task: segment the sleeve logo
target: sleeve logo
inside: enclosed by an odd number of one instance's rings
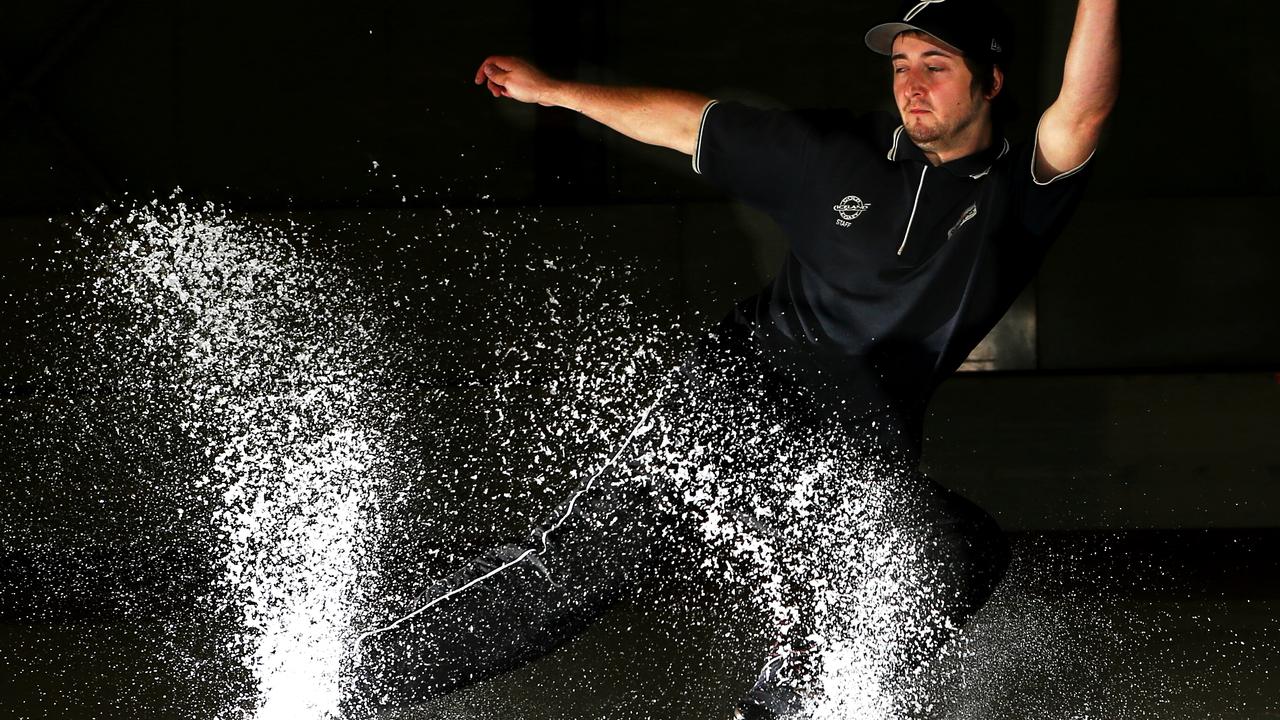
[[[857,218],[864,212],[872,206],[868,203],[864,203],[858,196],[847,196],[837,205],[833,208],[839,216],[835,223],[841,227],[849,227],[851,221]]]

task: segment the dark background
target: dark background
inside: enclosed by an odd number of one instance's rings
[[[218,3],[49,0],[0,8],[0,282],[14,294],[50,284],[35,270],[68,216],[105,202],[182,193],[264,216],[291,214],[324,229],[352,222],[408,233],[434,224],[445,210],[530,209],[595,231],[612,251],[652,268],[659,299],[679,308],[691,326],[716,317],[772,274],[783,242],[759,215],[738,206],[692,173],[687,156],[630,142],[568,112],[495,100],[471,82],[480,60],[492,53],[525,55],[556,75],[590,81],[671,86],[770,106],[890,108],[886,62],[863,48],[860,36],[887,8],[882,2],[534,3]],[[1280,67],[1270,55],[1280,10],[1275,4],[1227,0],[1211,3],[1125,3],[1123,88],[1085,202],[1019,306],[1017,325],[1032,334],[1018,362],[974,365],[1019,369],[962,373],[940,389],[927,428],[926,465],[931,474],[987,507],[1011,531],[1042,536],[1123,538],[1115,553],[1154,557],[1211,593],[1227,586],[1244,598],[1273,594],[1280,498],[1280,292],[1275,224]],[[1011,90],[1023,110],[1011,139],[1023,138],[1056,92],[1075,2],[1009,3],[1020,34]],[[2,322],[10,401],[24,403],[21,307]],[[425,243],[414,250],[429,265],[434,249]],[[555,242],[530,229],[525,243]]]
[[[861,47],[860,33],[883,12],[879,3],[487,3],[479,5],[380,2],[340,8],[297,3],[75,2],[7,3],[0,22],[0,238],[5,283],[17,289],[43,281],[27,269],[63,216],[121,196],[166,197],[175,189],[253,212],[305,211],[317,225],[334,215],[394,228],[427,225],[446,208],[528,207],[605,232],[605,244],[657,268],[665,300],[696,318],[713,318],[772,273],[782,242],[765,220],[735,206],[690,171],[687,156],[629,141],[567,111],[496,101],[470,81],[481,59],[492,53],[524,54],[558,75],[593,81],[673,86],[770,105],[889,108],[884,62]],[[1278,65],[1267,60],[1264,32],[1280,15],[1271,4],[1231,0],[1206,5],[1124,6],[1124,85],[1087,200],[1021,305],[1033,337],[1029,372],[974,374],[947,383],[934,405],[928,454],[933,473],[985,503],[1010,527],[1274,527],[1279,484],[1280,354],[1280,285],[1272,280],[1280,257],[1271,211],[1280,183],[1275,172]],[[1023,138],[1056,91],[1074,3],[1018,3],[1019,54],[1011,89],[1023,112],[1010,135]]]

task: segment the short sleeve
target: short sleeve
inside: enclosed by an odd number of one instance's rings
[[[800,115],[791,111],[757,109],[733,102],[712,101],[704,108],[693,158],[694,170],[739,199],[771,213],[789,206],[802,185],[807,151],[814,132]]]
[[[1023,143],[1012,159],[1014,191],[1018,200],[1019,216],[1024,230],[1033,237],[1050,241],[1059,234],[1083,196],[1093,168],[1093,154],[1078,166],[1063,172],[1051,178],[1036,178],[1034,172],[1035,151],[1038,134],[1029,142]]]

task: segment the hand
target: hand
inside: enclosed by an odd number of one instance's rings
[[[556,87],[557,82],[543,73],[532,64],[518,57],[500,56],[491,56],[482,63],[475,76],[476,85],[485,84],[494,97],[506,97],[527,103],[536,103],[546,106],[555,105],[551,100],[551,91]]]

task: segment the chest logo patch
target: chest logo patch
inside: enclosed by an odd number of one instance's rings
[[[947,236],[949,240],[960,228],[962,226],[977,215],[978,211],[976,203],[967,208],[958,221],[948,232]]]
[[[842,199],[840,203],[833,208],[839,216],[835,223],[841,227],[849,227],[851,221],[857,218],[864,212],[872,206],[862,201],[859,197],[850,195]]]

